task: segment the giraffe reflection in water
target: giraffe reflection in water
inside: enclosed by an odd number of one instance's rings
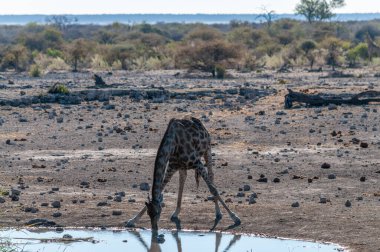
[[[159,237],[157,239],[157,235],[152,232],[151,239],[150,248],[148,245],[142,237],[138,231],[134,230],[135,231],[130,231],[130,232],[141,244],[146,250],[148,252],[166,252],[161,250],[161,248],[160,244],[164,243],[164,239],[163,239]],[[227,246],[224,250],[219,250],[223,234],[223,233],[218,232],[216,233],[215,234],[215,252],[228,252],[234,244],[238,242],[240,240],[241,236],[242,235],[234,235]],[[172,235],[175,240],[177,246],[177,250],[178,252],[182,252],[182,244],[179,232],[175,231],[176,232],[172,232]]]

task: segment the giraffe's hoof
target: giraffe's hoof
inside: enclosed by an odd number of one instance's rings
[[[176,216],[171,216],[171,219],[170,220],[176,224],[176,226],[177,230],[181,230],[181,223],[180,219]]]
[[[212,231],[216,228],[216,227],[218,223],[219,223],[222,218],[223,215],[220,213],[221,214],[217,214],[215,219],[213,227],[209,230]]]
[[[125,227],[130,228],[134,228],[135,226],[134,222],[131,220],[129,220],[125,225]]]

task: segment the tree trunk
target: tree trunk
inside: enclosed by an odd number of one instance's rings
[[[290,89],[288,89],[289,94],[285,95],[284,106],[286,109],[290,109],[293,105],[294,102],[304,103],[313,106],[320,106],[332,104],[341,105],[341,104],[358,105],[363,105],[367,104],[371,102],[380,102],[380,91],[368,91],[362,92],[358,94],[354,94],[349,97],[345,97],[337,95],[327,94],[316,94],[314,95],[297,92],[295,92]]]

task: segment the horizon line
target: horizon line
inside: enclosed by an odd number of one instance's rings
[[[0,16],[30,16],[35,15],[48,16],[57,15],[63,16],[68,15],[72,16],[79,15],[85,16],[86,15],[260,15],[264,13],[83,13],[79,14],[65,13],[37,13],[29,14],[31,13],[23,14],[4,14],[0,13]],[[336,15],[340,15],[345,14],[343,15],[358,14],[380,14],[380,12],[343,12],[341,13],[335,13]],[[299,15],[301,14],[291,13],[274,13],[274,15]]]

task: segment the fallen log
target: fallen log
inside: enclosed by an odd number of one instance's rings
[[[286,110],[292,108],[294,102],[304,103],[313,106],[322,106],[331,104],[340,105],[344,104],[353,105],[363,105],[368,104],[372,102],[380,102],[380,91],[368,91],[362,92],[358,94],[344,94],[340,95],[328,94],[307,94],[299,92],[296,92],[288,88],[288,93],[285,97],[284,106]]]

